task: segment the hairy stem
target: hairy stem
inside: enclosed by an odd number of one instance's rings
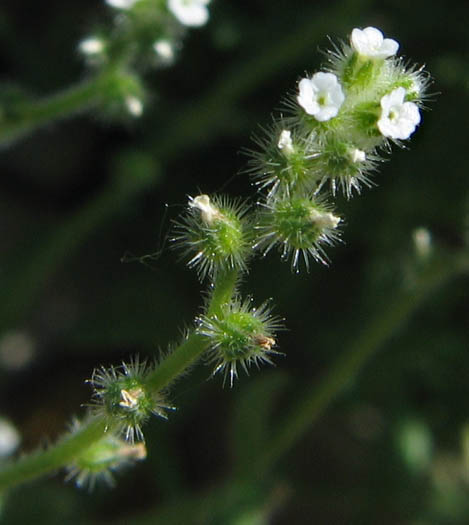
[[[151,390],[158,391],[166,387],[199,357],[207,347],[206,339],[202,336],[196,333],[192,333],[182,344],[163,361],[147,379],[147,385]],[[216,284],[213,289],[209,305],[207,311],[207,315],[213,315],[217,313],[223,305],[230,301],[234,292],[238,275],[238,270],[230,270],[217,276]]]
[[[7,145],[12,142],[31,132],[52,122],[92,108],[99,104],[105,97],[109,89],[115,82],[115,72],[111,70],[104,70],[103,72],[61,92],[38,100],[21,102],[17,107],[13,108],[14,114],[0,123],[0,145]]]
[[[69,463],[82,452],[102,437],[105,428],[105,424],[103,418],[96,418],[92,420],[80,430],[61,440],[54,446],[45,451],[40,452],[36,452],[24,457],[0,471],[0,491],[46,474]]]
[[[0,491],[46,474],[70,463],[102,436],[107,424],[102,417],[95,417],[80,430],[61,440],[54,446],[45,451],[33,453],[4,468],[0,473]],[[147,380],[147,387],[157,392],[166,387],[183,372],[194,363],[207,347],[205,338],[193,332],[185,341],[163,360]],[[207,310],[208,315],[212,315],[219,311],[223,304],[230,301],[234,293],[238,275],[237,269],[218,275]]]

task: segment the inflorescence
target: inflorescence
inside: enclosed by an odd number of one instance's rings
[[[287,113],[279,116],[260,138],[255,138],[257,150],[251,151],[248,169],[257,192],[257,207],[225,196],[201,194],[190,198],[186,211],[175,223],[173,242],[180,249],[190,268],[196,269],[201,281],[209,281],[212,290],[231,273],[236,276],[247,272],[250,259],[257,254],[266,255],[275,248],[297,273],[302,266],[309,268],[311,259],[328,264],[325,248],[340,241],[343,217],[335,211],[332,201],[339,191],[350,198],[372,184],[372,178],[392,143],[400,145],[412,135],[419,124],[429,78],[421,68],[410,66],[396,56],[399,46],[395,40],[387,38],[376,28],[353,29],[349,43],[342,44],[329,53],[325,70],[300,79],[295,94],[286,101]],[[108,429],[99,451],[105,450],[102,470],[94,460],[95,449],[70,467],[70,473],[80,485],[102,471],[104,478],[124,458],[138,458],[143,455],[142,449],[134,450],[136,440],[143,440],[142,426],[153,413],[163,418],[170,407],[162,392],[154,392],[148,385],[149,368],[137,359],[129,364],[96,370],[90,382],[94,389],[92,413],[105,418]],[[267,302],[255,309],[251,299],[242,300],[234,284],[230,295],[214,309],[207,305],[204,312],[196,319],[195,336],[203,339],[212,375],[221,374],[231,387],[241,369],[247,373],[252,365],[270,364],[277,351],[277,331],[283,327],[281,319],[272,315]],[[206,22],[208,0],[169,0],[167,8],[182,24],[197,26]],[[150,0],[106,0],[110,5],[131,15],[150,6]],[[154,43],[155,50],[168,60],[174,51],[164,38]],[[81,44],[89,54],[102,53],[102,47],[98,41],[90,40]]]
[[[175,62],[187,29],[201,27],[209,21],[209,0],[105,0],[107,5],[111,8],[115,16],[111,27],[102,26],[86,37],[78,45],[78,50],[85,59],[88,66],[95,72],[106,71],[110,77],[103,89],[105,91],[102,102],[102,110],[115,118],[123,113],[137,119],[143,115],[148,97],[141,77],[144,72],[151,69],[168,67]]]

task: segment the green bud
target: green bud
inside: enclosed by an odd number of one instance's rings
[[[298,129],[290,131],[282,121],[265,132],[265,137],[254,139],[259,147],[259,151],[249,151],[250,159],[248,171],[253,177],[255,185],[261,190],[266,189],[268,200],[298,192],[309,191],[319,182],[320,178],[314,170],[314,160],[318,153],[311,149],[311,141],[308,135],[304,136]]]
[[[259,233],[259,238],[254,247],[262,249],[265,256],[273,247],[279,247],[283,261],[291,258],[292,269],[299,270],[300,258],[301,254],[307,269],[309,269],[309,256],[327,265],[327,257],[322,249],[322,245],[332,245],[339,237],[337,229],[341,219],[331,213],[330,208],[322,202],[309,197],[298,196],[287,199],[280,199],[274,202],[264,205],[264,210],[260,213],[258,225],[256,227]]]
[[[181,221],[176,223],[176,235],[172,240],[177,243],[176,246],[182,248],[185,255],[190,256],[187,266],[197,268],[200,278],[203,279],[207,276],[213,279],[218,272],[236,268],[244,271],[246,267],[246,262],[251,253],[250,231],[244,217],[248,208],[240,202],[230,202],[224,198],[217,198],[211,199],[206,195],[200,195],[189,200],[188,214],[183,217]]]
[[[146,385],[145,380],[149,370],[145,364],[136,359],[129,364],[123,363],[121,367],[100,368],[94,371],[92,378],[90,382],[94,390],[92,408],[94,413],[105,417],[110,428],[116,428],[124,434],[126,440],[133,443],[135,439],[143,440],[142,426],[153,414],[166,419],[166,410],[174,408],[167,404],[160,393],[151,392]]]
[[[102,438],[96,441],[78,455],[71,464],[67,466],[68,473],[66,479],[68,481],[73,479],[78,487],[83,488],[93,489],[96,483],[102,480],[112,486],[114,483],[113,472],[137,460],[142,460],[146,458],[146,449],[144,443],[130,444],[112,433],[107,431]],[[72,424],[72,432],[78,431],[81,427],[81,423],[76,419]]]
[[[214,364],[213,374],[220,372],[224,374],[224,381],[229,377],[231,387],[238,374],[238,367],[241,366],[248,374],[248,368],[253,364],[258,367],[262,363],[272,363],[271,354],[279,354],[273,349],[276,345],[275,333],[281,326],[280,320],[271,315],[267,302],[256,309],[251,307],[251,298],[243,302],[237,301],[224,305],[220,314],[213,316],[203,316],[199,318],[197,331],[209,339],[210,343],[210,356],[209,361]]]

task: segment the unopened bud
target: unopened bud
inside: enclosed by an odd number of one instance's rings
[[[335,229],[339,224],[341,220],[340,218],[336,216],[329,212],[323,212],[313,209],[310,215],[312,221],[320,228],[324,228]]]
[[[278,147],[285,155],[289,155],[294,152],[293,143],[291,137],[291,131],[287,130],[283,130],[280,135],[278,143]]]

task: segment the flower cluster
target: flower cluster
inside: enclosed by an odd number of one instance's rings
[[[371,177],[392,141],[397,143],[410,137],[420,122],[420,111],[428,82],[423,70],[406,66],[396,55],[399,45],[395,40],[384,37],[379,29],[369,27],[352,31],[350,41],[330,53],[328,68],[299,80],[296,95],[286,102],[290,113],[277,118],[263,136],[255,138],[258,148],[250,153],[249,170],[259,194],[256,211],[250,212],[241,202],[231,203],[228,198],[210,197],[203,194],[190,199],[186,214],[176,224],[176,233],[173,239],[188,258],[188,265],[197,269],[202,280],[207,277],[214,283],[229,270],[246,271],[248,258],[258,251],[265,255],[275,248],[279,250],[282,260],[290,261],[292,269],[297,272],[303,266],[309,269],[311,259],[327,264],[328,259],[324,248],[340,241],[343,218],[335,212],[331,201],[340,190],[349,198],[371,184]],[[221,372],[231,385],[240,368],[247,370],[251,364],[270,363],[276,341],[274,333],[280,324],[271,318],[265,305],[257,310],[251,308],[249,302],[241,302],[236,296],[215,313],[202,315],[198,320],[197,332],[207,338],[210,358],[215,373]]]
[[[136,77],[150,68],[167,67],[173,63],[179,50],[182,46],[182,40],[188,28],[200,27],[207,23],[209,18],[209,0],[104,0],[116,13],[113,26],[109,28],[104,27],[83,39],[78,45],[78,50],[84,57],[88,65],[97,71],[105,71],[120,70],[124,75],[116,75],[105,91],[114,101],[111,111],[106,107],[102,109],[107,114],[111,113],[114,118],[121,113],[136,118],[140,117],[144,112],[146,97],[140,78],[137,78],[138,89],[134,89],[133,85],[120,80],[127,75]]]
[[[371,176],[382,159],[382,152],[389,151],[389,143],[408,140],[420,122],[420,111],[429,79],[421,69],[406,66],[396,55],[399,45],[394,39],[384,38],[381,31],[372,27],[352,30],[349,44],[345,44],[330,53],[328,68],[299,80],[297,94],[286,103],[291,114],[277,119],[263,137],[256,139],[259,149],[251,152],[250,171],[262,195],[256,228],[258,236],[254,246],[266,253],[277,245],[284,259],[291,259],[292,267],[297,271],[301,260],[308,269],[310,257],[322,262],[328,262],[322,247],[338,241],[340,220],[327,200],[324,190],[328,185],[333,198],[339,189],[349,198],[363,187],[371,185]]]

